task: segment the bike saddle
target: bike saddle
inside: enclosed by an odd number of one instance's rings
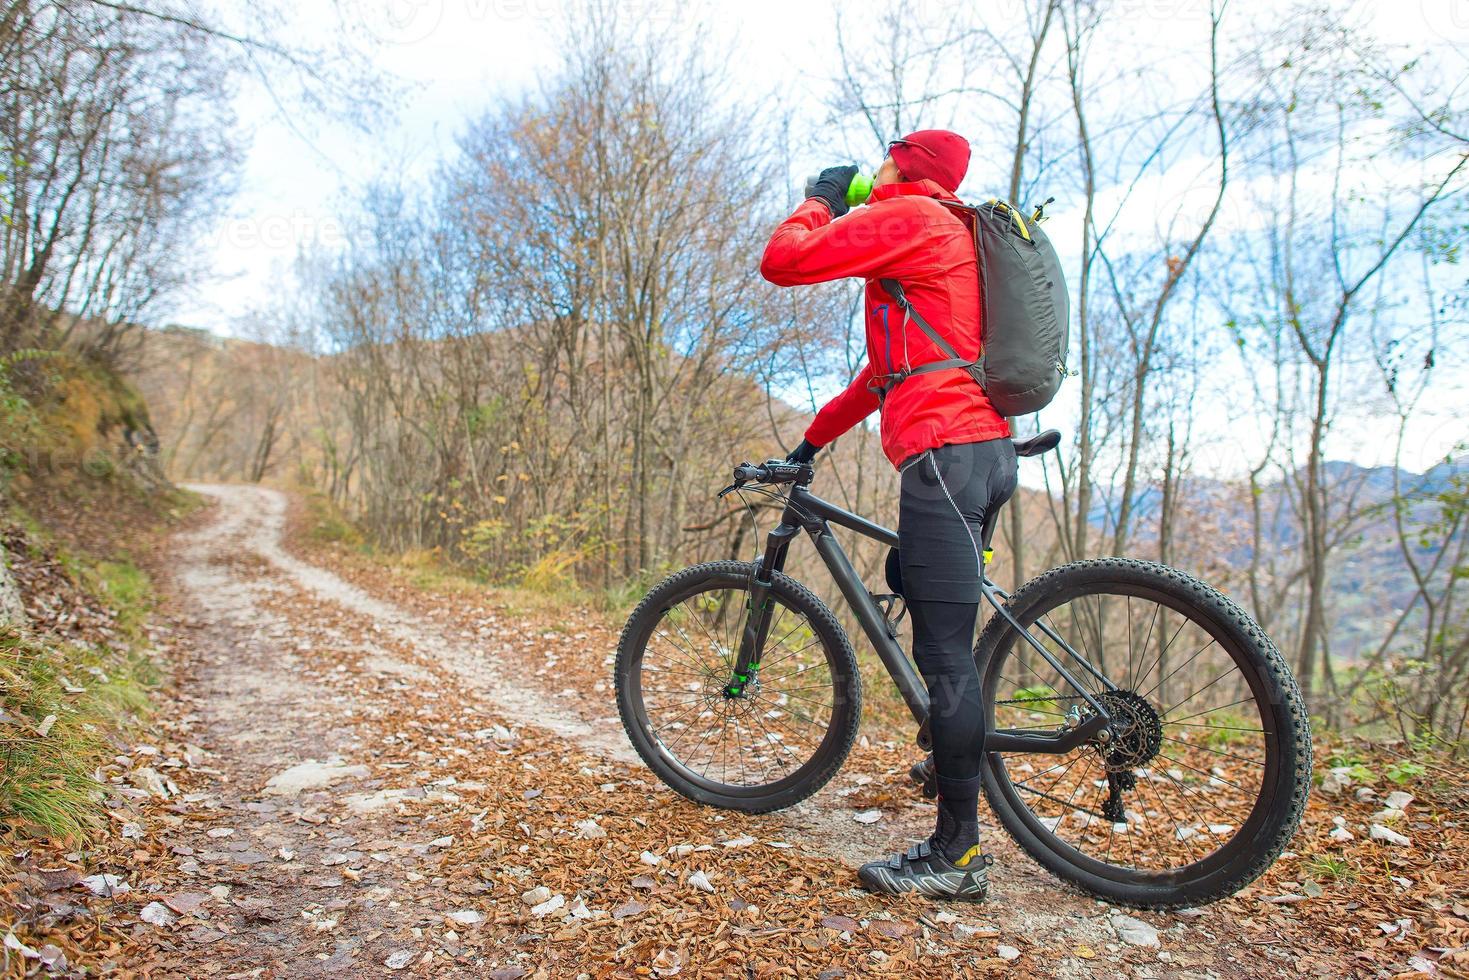
[[[1040,455],[1052,450],[1058,445],[1061,438],[1059,430],[1050,429],[1025,439],[1012,439],[1017,456],[1022,457],[1032,457]]]

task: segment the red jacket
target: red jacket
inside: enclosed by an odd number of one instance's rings
[[[774,231],[762,258],[761,273],[769,282],[786,287],[858,276],[865,278],[867,362],[847,388],[822,408],[804,435],[811,444],[823,447],[879,408],[879,397],[868,385],[898,367],[908,368],[946,358],[914,322],[905,324],[902,311],[878,282],[881,277],[898,279],[913,305],[966,361],[979,357],[981,304],[973,238],[961,219],[934,199],[957,200],[933,181],[922,181],[878,186],[868,204],[833,222],[826,203],[809,198]],[[928,449],[1007,436],[1011,432],[977,383],[961,368],[911,376],[891,390],[882,406],[881,435],[883,450],[894,466]]]

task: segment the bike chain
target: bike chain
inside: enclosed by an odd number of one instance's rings
[[[996,700],[994,704],[1017,704],[1042,703],[1060,701],[1072,701],[1084,699],[1082,695],[1067,696],[1057,695],[1052,697],[1028,698]]]

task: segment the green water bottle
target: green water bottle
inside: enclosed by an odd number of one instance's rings
[[[847,204],[852,207],[866,203],[872,192],[874,181],[873,177],[859,172],[853,178],[846,191],[845,198]],[[816,184],[820,177],[818,173],[808,177],[805,184],[805,197],[814,196]]]

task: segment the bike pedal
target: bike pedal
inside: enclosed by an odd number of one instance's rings
[[[922,796],[927,799],[937,799],[938,791],[936,772],[932,756],[930,755],[910,768],[909,776],[914,783],[920,786]]]

